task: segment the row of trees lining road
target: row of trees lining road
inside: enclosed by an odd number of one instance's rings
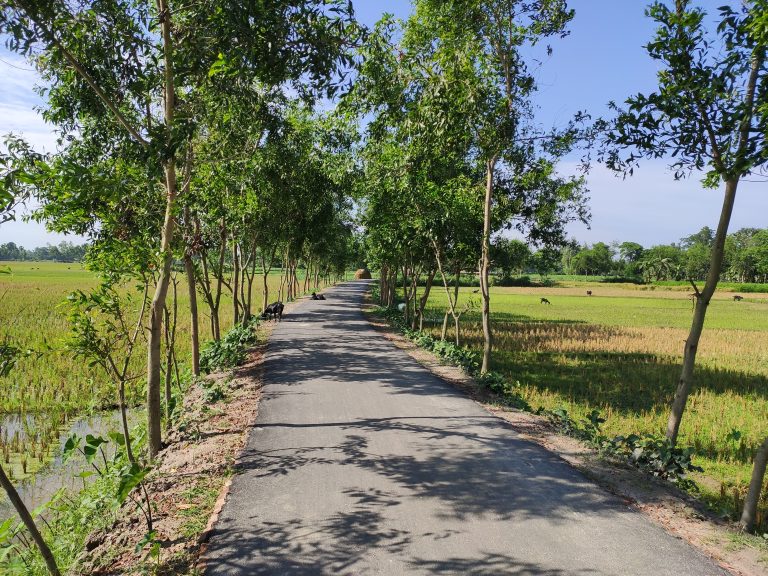
[[[344,107],[351,112],[371,117],[362,156],[364,165],[363,218],[372,261],[381,271],[381,292],[387,303],[392,303],[397,278],[401,276],[405,299],[406,319],[416,327],[435,279],[441,283],[449,299],[449,314],[458,328],[457,292],[450,285],[462,270],[479,269],[484,343],[481,372],[490,370],[492,343],[489,284],[491,235],[504,228],[516,227],[533,243],[557,243],[563,240],[563,227],[570,219],[587,219],[582,178],[558,175],[554,166],[572,148],[577,124],[546,134],[535,125],[532,105],[536,81],[523,54],[548,37],[567,35],[566,26],[573,15],[564,2],[515,3],[501,0],[461,2],[416,1],[414,13],[404,24],[386,18],[379,23],[364,46],[358,80]],[[415,297],[418,277],[423,273],[428,277],[427,289],[418,301]]]
[[[436,275],[448,297],[448,312],[458,328],[457,294],[459,273],[478,265],[484,339],[481,374],[490,370],[492,345],[489,280],[492,235],[506,227],[517,227],[530,243],[563,244],[563,224],[572,218],[586,220],[582,179],[558,176],[554,167],[579,138],[590,138],[595,132],[580,130],[581,114],[565,130],[543,133],[533,122],[532,99],[536,84],[526,60],[547,37],[567,35],[567,25],[573,15],[564,1],[416,1],[414,14],[403,24],[384,18],[364,46],[357,84],[347,108],[371,118],[363,154],[366,188],[363,210],[370,255],[381,271],[380,290],[384,303],[393,304],[396,286],[403,286],[406,320],[416,327]],[[768,39],[768,2],[753,0],[736,9],[721,6],[719,24],[713,32],[706,27],[706,13],[688,0],[677,0],[672,6],[654,1],[647,12],[657,25],[657,35],[645,48],[659,66],[658,91],[629,97],[624,108],[612,103],[616,118],[595,124],[603,142],[597,157],[617,172],[631,175],[642,159],[672,157],[676,179],[703,172],[705,187],[725,187],[721,217],[706,253],[707,263],[691,276],[695,308],[679,382],[669,418],[666,440],[674,446],[693,380],[696,353],[709,303],[722,275],[729,224],[740,179],[765,168],[768,125],[766,48]],[[752,529],[768,447],[755,459],[755,476],[743,513],[743,526]],[[600,244],[582,257],[610,258],[609,247]],[[417,278],[423,273],[427,276],[426,292],[417,298]],[[541,265],[552,261],[553,250],[536,252]],[[703,271],[705,278],[701,288],[692,277]],[[453,290],[448,286],[451,272],[458,279]],[[671,267],[669,260],[660,257],[658,264]],[[688,249],[701,251],[698,241]],[[627,246],[627,255],[639,247]]]
[[[231,292],[236,322],[249,322],[257,270],[266,275],[279,257],[287,265],[281,290],[290,298],[302,289],[296,272],[300,261],[310,277],[304,284],[344,271],[352,234],[347,189],[355,172],[345,156],[350,138],[344,126],[311,112],[314,100],[335,94],[360,33],[347,2],[331,0],[220,3],[216,0],[84,3],[21,0],[5,3],[0,11],[0,31],[8,48],[32,60],[45,85],[42,115],[59,133],[58,153],[44,156],[35,152],[18,137],[8,136],[0,164],[4,186],[0,201],[6,212],[30,197],[42,206],[34,215],[52,230],[89,237],[88,266],[100,273],[104,283],[95,294],[72,298],[84,313],[74,314],[80,340],[74,347],[82,355],[125,355],[127,350],[106,350],[99,343],[127,342],[146,332],[147,457],[152,460],[162,447],[162,403],[163,367],[167,380],[174,362],[175,305],[169,307],[169,293],[176,291],[174,261],[183,261],[190,291],[194,373],[199,374],[198,291],[203,295],[216,337],[220,336],[219,308],[223,289]],[[143,286],[138,329],[100,339],[99,328],[126,327],[114,287],[129,282]],[[93,321],[99,310],[107,319],[101,327]],[[266,280],[262,285],[264,304],[268,298]]]
[[[44,247],[39,247],[32,249],[27,249],[12,242],[0,244],[0,261],[48,261],[65,262],[69,263],[82,261],[85,255],[87,245],[76,245],[70,242],[64,241],[55,246],[50,244]]]
[[[560,259],[557,267],[549,271],[568,274],[603,275],[616,275],[631,278],[641,278],[647,282],[662,280],[704,280],[708,273],[712,248],[714,241],[714,231],[705,226],[698,233],[682,238],[680,242],[667,245],[658,245],[647,248],[636,242],[613,242],[609,244],[598,242],[591,246],[578,244],[575,240],[568,241],[565,246],[558,248]],[[744,283],[768,283],[768,229],[745,228],[727,235],[720,280]],[[516,270],[532,269],[528,264],[531,255],[525,244],[503,239],[497,251],[503,262],[513,262]]]
[[[307,100],[319,94],[333,94],[335,73],[349,62],[346,51],[357,34],[349,5],[343,2],[275,2],[266,7],[260,2],[244,2],[223,9],[214,1],[170,6],[169,1],[72,5],[62,2],[22,0],[6,5],[0,13],[0,27],[9,48],[34,60],[47,87],[43,116],[60,130],[61,153],[45,159],[9,139],[7,147],[14,167],[6,179],[16,185],[16,197],[35,193],[43,206],[38,215],[54,230],[90,236],[94,242],[93,268],[113,276],[137,275],[152,285],[148,316],[147,401],[149,457],[153,457],[161,447],[160,395],[164,312],[175,254],[196,255],[203,268],[203,284],[216,277],[209,301],[214,317],[223,266],[205,271],[212,247],[219,265],[229,244],[236,269],[252,271],[257,247],[271,255],[270,247],[257,243],[264,237],[286,239],[285,225],[296,223],[291,217],[308,207],[299,195],[284,194],[288,187],[311,195],[313,182],[294,182],[278,169],[279,177],[259,180],[278,200],[265,199],[253,183],[254,174],[274,172],[286,149],[306,156],[306,162],[322,166],[311,143],[300,143],[307,130],[301,126],[301,105],[288,103],[283,95],[290,85]],[[298,258],[305,245],[291,238],[287,256]],[[239,285],[231,286],[237,310],[249,315],[248,303],[238,301]],[[328,201],[323,195],[312,203],[326,208],[319,217],[329,218]],[[273,226],[276,230],[254,231],[260,226]]]

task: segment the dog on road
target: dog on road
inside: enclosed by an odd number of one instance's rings
[[[281,321],[283,313],[284,308],[284,304],[279,301],[271,304],[267,306],[261,316],[264,320],[268,319],[272,319],[274,321]]]

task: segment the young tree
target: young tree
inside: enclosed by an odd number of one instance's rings
[[[536,87],[535,78],[528,66],[524,55],[527,50],[549,36],[566,36],[566,26],[574,14],[563,0],[524,2],[505,0],[440,1],[420,0],[407,28],[405,45],[422,52],[435,107],[445,112],[432,127],[439,130],[457,120],[471,132],[464,137],[470,142],[476,159],[484,172],[483,229],[479,270],[482,300],[482,320],[484,339],[481,373],[490,370],[492,339],[490,317],[490,242],[494,229],[494,211],[506,208],[508,212],[497,221],[508,222],[515,220],[518,227],[525,228],[538,219],[541,232],[549,224],[557,227],[557,219],[566,213],[559,209],[574,199],[581,184],[558,179],[554,175],[553,164],[542,158],[543,148],[537,144],[544,135],[537,133],[532,122],[532,96]],[[554,142],[558,138],[542,138],[542,142]]]
[[[768,68],[766,64],[766,32],[759,19],[764,18],[767,6],[764,0],[747,1],[737,8],[722,6],[716,34],[706,29],[706,14],[690,0],[677,0],[673,6],[655,1],[646,12],[658,25],[656,36],[647,46],[648,53],[661,67],[658,77],[659,90],[647,95],[639,94],[628,99],[626,109],[620,109],[609,136],[610,143],[619,148],[608,155],[608,164],[615,169],[631,172],[640,158],[660,158],[673,155],[676,178],[681,178],[693,171],[705,171],[704,186],[712,188],[724,184],[723,203],[719,222],[714,235],[705,285],[700,289],[694,282],[695,308],[690,332],[685,344],[683,364],[665,435],[671,443],[676,443],[688,396],[692,387],[695,361],[707,309],[718,283],[723,263],[725,242],[739,182],[745,176],[765,166],[768,119],[764,104],[768,88]],[[622,150],[631,150],[627,157],[622,157]]]

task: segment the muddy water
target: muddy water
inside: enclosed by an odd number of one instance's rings
[[[79,473],[93,468],[79,455],[64,463],[61,454],[66,441],[71,434],[75,433],[82,437],[88,434],[103,435],[110,431],[121,431],[119,411],[94,415],[76,420],[59,435],[59,449],[55,451],[53,458],[46,467],[30,479],[17,483],[16,488],[29,509],[33,509],[48,501],[55,492],[63,487],[77,489],[82,488],[84,480],[75,476]],[[7,430],[10,438],[16,432],[24,435],[25,423],[17,414],[0,418],[0,425],[3,431]],[[15,511],[4,493],[0,489],[0,521],[15,515]],[[140,413],[132,410],[129,414],[129,423],[135,424]],[[27,427],[33,428],[35,416],[27,415]]]

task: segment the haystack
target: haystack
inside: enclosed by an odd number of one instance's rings
[[[371,279],[372,277],[370,271],[367,269],[358,269],[355,273],[355,278],[359,280],[362,279]]]

